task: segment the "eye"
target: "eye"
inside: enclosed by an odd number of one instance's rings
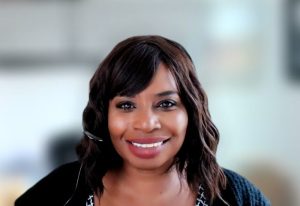
[[[135,108],[135,107],[134,103],[127,101],[125,102],[121,102],[116,105],[116,107],[125,111],[129,111]]]
[[[175,102],[177,101],[171,100],[162,100],[164,101],[160,101],[158,104],[158,107],[165,110],[169,110],[173,109],[174,105],[175,107],[177,103]]]

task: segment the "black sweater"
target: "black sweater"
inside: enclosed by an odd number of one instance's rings
[[[58,168],[45,177],[32,187],[16,200],[15,206],[62,206],[69,200],[67,206],[85,206],[86,201],[91,191],[85,182],[83,171],[80,173],[80,177],[78,177],[80,166],[79,162],[74,162],[62,166]],[[222,191],[221,196],[232,206],[269,206],[270,204],[268,200],[264,196],[256,187],[243,177],[229,170],[223,169],[228,181],[226,189]],[[213,206],[220,206],[225,205],[220,199],[216,199],[213,204]]]

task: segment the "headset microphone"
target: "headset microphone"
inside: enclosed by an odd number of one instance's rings
[[[85,131],[82,132],[90,139],[95,140],[101,142],[103,142],[103,139],[94,135],[89,132],[85,130]]]

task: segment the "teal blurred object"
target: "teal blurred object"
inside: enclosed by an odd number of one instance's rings
[[[287,34],[287,52],[286,57],[287,61],[288,73],[290,79],[300,81],[300,0],[287,0],[286,3],[286,11],[285,11],[287,22],[286,20],[287,30],[286,28]]]

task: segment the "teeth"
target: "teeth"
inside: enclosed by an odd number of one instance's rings
[[[163,141],[159,142],[150,144],[143,144],[132,142],[133,145],[137,147],[146,148],[151,148],[161,146],[163,143]]]

